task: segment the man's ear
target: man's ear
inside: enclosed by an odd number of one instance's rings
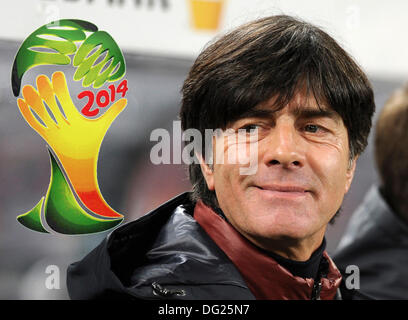
[[[208,189],[212,191],[215,189],[214,182],[214,173],[213,168],[211,168],[209,164],[206,164],[201,154],[196,153],[196,156],[200,163],[201,170],[204,177],[206,181]]]
[[[347,193],[349,191],[354,175],[356,167],[357,160],[359,156],[355,156],[351,161],[350,159],[350,163],[346,173],[346,178],[345,193]]]

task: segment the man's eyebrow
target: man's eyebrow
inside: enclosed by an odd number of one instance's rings
[[[338,113],[331,109],[327,108],[322,109],[322,108],[300,107],[298,107],[294,109],[293,114],[297,117],[304,118],[302,119],[323,118],[329,118],[333,120],[337,121],[340,119],[340,115]]]

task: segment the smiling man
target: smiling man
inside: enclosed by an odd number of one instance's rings
[[[307,260],[321,244],[328,223],[340,206],[344,195],[350,186],[354,171],[355,159],[350,161],[347,130],[340,116],[330,109],[320,109],[314,99],[306,96],[305,92],[299,92],[287,106],[277,112],[273,98],[262,104],[254,110],[263,115],[257,116],[255,111],[252,116],[240,119],[231,124],[231,128],[237,131],[241,129],[257,129],[258,161],[257,172],[252,175],[242,175],[239,171],[241,164],[229,163],[227,158],[222,164],[217,164],[212,168],[203,163],[201,168],[209,190],[215,191],[219,206],[232,226],[251,242],[264,249],[274,252],[291,259],[302,261]],[[233,147],[229,144],[223,154],[228,155],[228,148]]]
[[[249,23],[230,32],[208,46],[199,56],[192,67],[182,89],[183,99],[180,114],[183,130],[196,129],[204,136],[206,129],[222,129],[222,133],[214,135],[210,145],[200,145],[197,161],[189,166],[190,181],[193,185],[192,192],[178,196],[138,220],[118,228],[99,246],[81,261],[70,266],[68,273],[68,286],[71,297],[75,299],[106,297],[188,299],[338,299],[341,275],[325,250],[325,229],[338,211],[352,181],[357,158],[365,148],[375,107],[371,86],[361,69],[331,37],[315,26],[288,16],[272,16]],[[241,171],[248,166],[230,154],[244,154],[251,164],[256,163],[255,170]],[[243,133],[243,139],[229,139]]]

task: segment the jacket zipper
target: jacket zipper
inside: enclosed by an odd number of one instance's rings
[[[315,280],[313,287],[311,296],[311,300],[320,300],[320,293],[322,288],[321,277],[316,281]]]

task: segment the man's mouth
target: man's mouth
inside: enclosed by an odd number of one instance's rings
[[[267,197],[286,198],[291,199],[305,197],[309,191],[308,190],[307,188],[297,185],[279,185],[273,184],[275,185],[264,185],[258,186],[260,185],[254,186],[261,191],[262,195],[266,196]]]

